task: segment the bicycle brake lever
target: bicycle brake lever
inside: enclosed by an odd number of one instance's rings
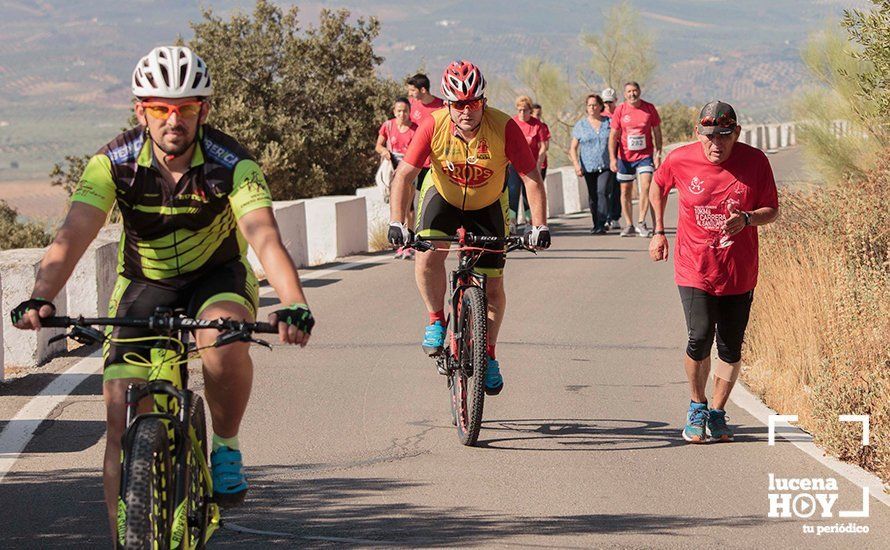
[[[102,342],[106,337],[98,330],[92,327],[74,326],[66,336],[71,338],[81,344],[92,344]]]
[[[67,333],[63,333],[52,337],[49,339],[48,344],[52,344],[58,341],[68,338],[68,334]]]

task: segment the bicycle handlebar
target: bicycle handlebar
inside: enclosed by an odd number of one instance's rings
[[[415,240],[405,245],[421,252],[435,249],[434,242],[456,242],[466,245],[503,245],[505,249],[489,249],[494,253],[507,253],[512,251],[521,249],[536,252],[534,248],[526,244],[524,237],[512,236],[501,238],[496,236],[474,235],[467,232],[463,238],[458,236],[438,237],[423,237],[415,236]]]
[[[154,315],[147,318],[113,318],[103,317],[93,318],[57,316],[40,319],[41,326],[51,328],[65,328],[73,326],[86,327],[96,325],[138,328],[146,328],[152,330],[209,329],[214,329],[222,331],[232,331],[277,334],[278,328],[266,322],[249,322],[226,319],[215,319],[209,320],[170,316],[158,316]]]

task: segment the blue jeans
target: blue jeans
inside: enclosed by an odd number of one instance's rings
[[[589,198],[589,203],[593,224],[593,228],[597,230],[604,229],[605,224],[609,217],[610,204],[607,195],[612,177],[612,172],[607,169],[599,171],[584,173],[585,182],[587,186]]]
[[[518,214],[520,194],[522,194],[523,198],[525,217],[526,223],[530,223],[530,209],[526,193],[522,192],[524,187],[523,182],[517,171],[509,164],[507,171],[507,182],[509,198],[509,214],[513,222],[517,219]]]

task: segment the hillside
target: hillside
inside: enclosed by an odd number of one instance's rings
[[[36,0],[0,0],[0,157],[0,181],[42,177],[67,154],[80,154],[95,150],[126,123],[129,104],[128,80],[135,61],[151,47],[190,35],[189,21],[201,18],[200,2],[168,0],[134,0],[113,3],[97,0],[40,1]],[[844,7],[865,5],[863,1],[748,0],[741,2],[714,0],[635,0],[634,4],[656,39],[659,68],[656,81],[644,83],[644,96],[655,101],[678,99],[694,104],[715,96],[737,103],[741,111],[754,119],[781,118],[785,99],[804,81],[804,72],[797,53],[807,33],[839,14]],[[346,7],[359,16],[377,16],[383,24],[376,51],[386,58],[380,72],[400,79],[422,67],[434,74],[451,59],[464,56],[480,63],[488,74],[510,75],[521,57],[534,54],[557,62],[572,76],[584,65],[586,55],[577,38],[582,31],[598,31],[602,12],[612,2],[571,0],[557,2],[444,0],[428,5],[408,1],[338,0],[300,3],[304,25],[313,23],[321,7]],[[219,15],[234,9],[249,9],[254,3],[226,0],[209,3]]]

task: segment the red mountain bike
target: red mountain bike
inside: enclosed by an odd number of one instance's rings
[[[487,320],[486,275],[475,271],[475,265],[484,253],[507,253],[520,249],[536,252],[520,237],[508,237],[504,238],[469,234],[461,226],[454,237],[417,238],[409,246],[421,252],[440,250],[444,252],[456,249],[459,253],[458,266],[450,275],[450,310],[446,318],[447,333],[445,351],[436,357],[438,371],[447,377],[447,383],[451,396],[452,421],[457,428],[459,440],[463,445],[472,446],[477,442],[482,420],[484,401],[484,383],[487,364]],[[434,243],[443,241],[458,243],[458,248],[438,249]]]

